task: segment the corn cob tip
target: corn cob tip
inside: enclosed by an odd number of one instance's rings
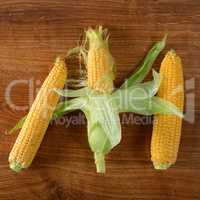
[[[171,168],[169,167],[173,164],[167,163],[161,163],[153,162],[154,168],[157,170],[165,170],[169,168]]]
[[[177,59],[178,62],[181,62],[181,59],[177,54],[175,49],[170,49],[166,54],[166,58],[168,55],[169,59],[173,60]]]
[[[171,49],[168,51],[174,54],[176,54],[176,51],[173,49]]]
[[[97,173],[105,173],[105,158],[104,154],[95,152],[94,155],[95,159],[96,169]]]
[[[11,162],[9,166],[11,170],[12,170],[18,173],[18,171],[19,173],[22,169],[21,165],[15,162]]]
[[[55,65],[64,65],[65,67],[65,58],[62,56],[57,56],[55,60]]]
[[[107,32],[107,29],[103,29],[103,27],[101,26],[99,26],[94,29],[92,28],[88,28],[88,30],[86,32],[86,38],[88,39],[90,47],[92,47],[97,48],[101,46],[108,46],[108,40],[109,36]]]

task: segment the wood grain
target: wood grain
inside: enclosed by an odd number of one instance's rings
[[[105,1],[95,0],[82,1],[64,0],[1,0],[0,5],[0,134],[0,200],[20,200],[24,199],[37,200],[102,200],[106,199],[129,200],[200,200],[200,136],[199,132],[200,124],[200,92],[199,88],[200,68],[200,1],[196,0],[109,0]],[[86,126],[84,122],[79,125],[73,124],[69,126],[56,124],[50,126],[39,151],[30,169],[17,174],[9,170],[7,160],[9,152],[17,135],[5,136],[3,132],[13,126],[17,120],[25,114],[28,110],[20,111],[14,110],[6,103],[5,92],[8,85],[12,80],[33,80],[34,88],[38,88],[37,80],[43,81],[52,65],[53,60],[56,55],[66,53],[67,49],[76,45],[85,27],[101,24],[110,29],[110,37],[112,45],[112,51],[117,67],[116,85],[119,86],[136,68],[153,42],[159,40],[167,31],[169,34],[167,48],[158,59],[154,67],[158,68],[164,52],[173,47],[183,59],[185,80],[194,79],[196,88],[191,87],[185,93],[195,95],[195,122],[184,121],[183,126],[182,140],[178,160],[175,166],[167,171],[155,171],[152,166],[149,151],[152,126],[132,123],[123,123],[123,141],[107,157],[107,173],[103,175],[96,174],[93,158],[88,146],[86,134]],[[28,105],[29,98],[27,85],[20,84],[12,90],[12,100],[18,105]],[[80,114],[76,112],[69,115],[67,119]],[[75,66],[69,66],[71,73],[75,70]],[[187,105],[192,104],[191,99],[187,99]]]

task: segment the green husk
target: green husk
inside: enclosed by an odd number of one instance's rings
[[[172,114],[177,116],[181,118],[185,117],[184,116],[182,112],[179,108],[172,103],[163,99],[159,97],[155,97],[155,96],[151,98],[150,110],[154,113],[152,114]]]
[[[89,91],[88,92],[88,87],[85,87],[80,89],[74,90],[68,89],[64,90],[60,89],[55,89],[54,91],[61,96],[68,97],[76,97],[85,96],[87,95]]]
[[[25,115],[25,116],[21,118],[13,128],[9,131],[7,131],[9,132],[5,134],[11,134],[22,128],[23,125],[26,119],[27,115]]]
[[[145,58],[142,64],[134,74],[122,84],[121,88],[126,88],[138,83],[142,82],[150,70],[154,62],[159,54],[164,48],[166,44],[167,35],[165,35],[163,39],[155,44],[148,53]]]
[[[98,173],[104,173],[105,171],[105,156],[112,148],[112,147],[108,138],[105,132],[100,124],[96,121],[87,115],[86,114],[88,125],[88,141],[91,149],[94,154],[94,156],[96,167]]]
[[[53,115],[53,119],[57,119],[57,118],[61,117],[67,113],[77,110],[81,110],[85,105],[86,103],[87,105],[87,98],[83,97],[79,97],[77,98],[73,98],[75,99],[68,100],[61,102],[57,105]]]
[[[160,77],[158,73],[154,70],[153,71],[153,76],[154,80],[146,82],[147,83],[140,83],[132,86],[128,88],[119,89],[113,94],[113,98],[114,98],[118,107],[118,111],[121,112],[134,112],[138,114],[152,115],[152,112],[149,112],[149,103],[151,99],[152,96],[156,94],[160,85]]]
[[[97,173],[105,173],[105,157],[108,152],[112,149],[112,146],[108,137],[108,135],[105,131],[103,127],[106,125],[102,124],[102,121],[99,121],[99,117],[96,116],[98,115],[102,115],[99,112],[95,114],[95,111],[93,111],[93,106],[90,106],[92,105],[88,103],[82,110],[84,112],[87,119],[87,126],[88,142],[92,152],[93,151],[96,168]]]
[[[90,98],[89,105],[89,117],[87,117],[88,121],[88,142],[89,140],[90,147],[94,153],[95,162],[97,170],[97,172],[102,173],[106,172],[105,171],[105,155],[115,146],[120,143],[121,137],[121,127],[120,122],[119,115],[116,109],[114,108],[112,100],[110,99],[111,95],[104,95],[100,96],[93,96]]]
[[[105,166],[105,158],[104,154],[95,152],[94,155],[96,167],[97,173],[105,173],[105,169],[106,171]]]
[[[160,86],[161,81],[162,77],[161,78],[159,73],[157,73],[153,68],[152,72],[153,70],[153,81],[149,81],[141,84],[144,89],[145,90],[146,90],[150,97],[151,95],[151,97],[154,96],[156,94]]]
[[[115,102],[113,101],[112,100],[112,96],[110,95],[91,95],[89,99],[88,106],[90,110],[92,118],[97,120],[100,125],[109,139],[110,142],[113,148],[115,146],[120,143],[121,137],[121,129],[119,116],[118,111],[116,108]]]

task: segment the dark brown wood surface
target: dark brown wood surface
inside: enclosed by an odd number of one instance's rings
[[[109,0],[105,1],[97,0],[82,1],[78,0],[0,0],[0,7],[0,200],[21,200],[25,199],[36,200],[102,200],[106,199],[125,200],[200,200],[200,92],[199,88],[200,68],[200,0]],[[174,48],[183,59],[185,80],[195,80],[195,87],[186,88],[186,96],[195,95],[195,111],[191,106],[189,109],[190,113],[195,112],[195,122],[184,121],[183,125],[182,138],[178,160],[175,166],[166,171],[155,171],[150,160],[150,141],[152,129],[152,125],[144,125],[131,122],[122,124],[123,136],[122,142],[106,158],[107,170],[105,176],[96,173],[92,154],[87,143],[86,127],[83,123],[77,126],[74,121],[70,126],[54,124],[49,127],[38,153],[31,167],[18,174],[11,171],[8,166],[8,155],[17,135],[5,136],[5,131],[11,128],[28,110],[18,111],[11,108],[6,101],[5,93],[8,86],[13,80],[32,80],[34,88],[38,88],[37,80],[43,81],[50,69],[56,55],[65,54],[68,48],[76,46],[84,28],[101,24],[109,29],[113,56],[114,56],[117,67],[116,85],[119,86],[134,70],[141,61],[153,42],[158,41],[167,31],[169,35],[166,49],[159,57],[154,66],[157,70],[161,60],[168,49]],[[27,84],[18,84],[12,91],[12,101],[18,105],[28,105],[29,98]],[[71,74],[75,70],[75,66],[68,66]],[[69,115],[67,119],[80,114],[76,112]],[[193,105],[192,99],[187,99],[186,104]],[[188,119],[192,119],[191,114]]]

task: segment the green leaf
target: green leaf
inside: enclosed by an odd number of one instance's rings
[[[172,103],[168,101],[163,100],[162,98],[156,97],[146,98],[148,99],[134,100],[136,101],[132,102],[132,105],[128,107],[127,108],[124,112],[133,112],[138,114],[147,115],[164,114],[172,114],[177,116],[181,118],[183,118],[183,113]]]
[[[132,104],[128,105],[130,106],[124,107],[123,113],[124,112],[133,112],[139,114],[145,115],[164,114],[172,114],[177,116],[181,118],[183,118],[183,113],[172,103],[168,101],[166,101],[158,97],[153,97],[145,99],[138,100],[140,99],[132,101]]]
[[[160,114],[172,114],[176,115],[180,117],[184,117],[181,111],[172,103],[168,101],[166,101],[159,97],[151,96],[154,93],[148,93],[154,91],[155,85],[151,84],[153,86],[148,88],[150,90],[144,90],[147,89],[140,86],[141,87],[134,87],[130,89],[119,90],[115,93],[113,95],[113,102],[114,100],[117,106],[118,104],[118,111],[121,112],[133,112],[139,114],[147,115]]]
[[[135,85],[125,89],[119,89],[114,93],[113,93],[112,97],[118,107],[119,112],[134,112],[138,114],[142,114],[147,115],[151,114],[151,111],[149,114],[149,108],[148,110],[150,98],[157,93],[158,90],[160,85],[160,78],[159,74],[155,71],[153,69],[153,74],[154,80],[149,82],[141,83]]]
[[[88,140],[90,147],[93,152],[98,152],[104,154],[108,153],[112,148],[112,147],[108,138],[107,135],[102,127],[102,125],[98,122],[96,122],[96,119],[88,118],[87,117],[88,127]]]
[[[107,144],[109,141],[106,134],[105,133],[101,126],[98,122],[98,119],[94,117],[91,111],[92,110],[91,106],[89,109],[89,103],[86,107],[88,108],[83,110],[85,111],[83,111],[87,119],[87,126],[88,140],[90,147],[93,152],[101,152],[105,154],[105,153],[111,149],[111,147],[107,146]]]
[[[161,80],[159,72],[158,74],[153,68],[153,79],[155,80],[151,81],[150,81],[140,84],[137,85],[141,85],[144,90],[146,90],[150,97],[154,96],[157,92],[160,86]]]
[[[113,99],[116,103],[118,106],[118,110],[120,113],[123,112],[132,112],[143,115],[152,115],[152,113],[149,109],[151,97],[148,97],[148,94],[146,93],[143,94],[140,90],[136,91],[131,95],[127,93],[128,94],[125,94],[126,90],[122,91],[119,91],[121,92],[117,94],[119,94],[118,97],[113,98]]]
[[[98,173],[104,173],[105,171],[105,156],[112,148],[112,146],[108,137],[108,134],[106,134],[105,129],[104,127],[103,129],[102,123],[99,123],[99,119],[98,114],[94,108],[96,109],[99,105],[98,106],[94,106],[89,100],[89,103],[82,109],[87,119],[88,139],[89,144],[91,149],[94,153],[94,157],[96,166],[96,169]]]
[[[26,115],[20,119],[17,123],[7,134],[11,134],[16,131],[22,128],[23,125],[26,119],[27,115]]]
[[[110,97],[110,95],[95,95],[91,97],[90,96],[89,104],[88,104],[90,116],[92,120],[98,122],[98,123],[102,128],[107,136],[110,142],[112,148],[113,147],[115,146],[120,142],[121,138],[121,128],[119,116],[117,109],[115,107],[114,103]]]
[[[87,95],[89,91],[90,90],[86,87],[83,88],[75,90],[69,89],[64,90],[60,89],[54,89],[55,92],[61,96],[68,97],[76,97],[83,96],[87,96]]]
[[[138,69],[129,79],[125,81],[121,87],[122,88],[126,88],[138,83],[142,82],[148,73],[157,57],[162,50],[164,49],[166,42],[167,35],[165,35],[163,39],[155,44],[148,53],[145,58],[142,65],[138,68]]]
[[[79,110],[84,109],[84,108],[87,103],[87,98],[81,97],[77,98],[74,98],[74,99],[61,102],[58,104],[54,112],[53,117],[54,119],[62,116],[65,114],[75,110]]]
[[[176,105],[159,97],[152,97],[151,99],[150,108],[149,106],[149,111],[153,113],[151,114],[173,114],[181,118],[185,117],[184,116],[182,112],[178,109]]]

